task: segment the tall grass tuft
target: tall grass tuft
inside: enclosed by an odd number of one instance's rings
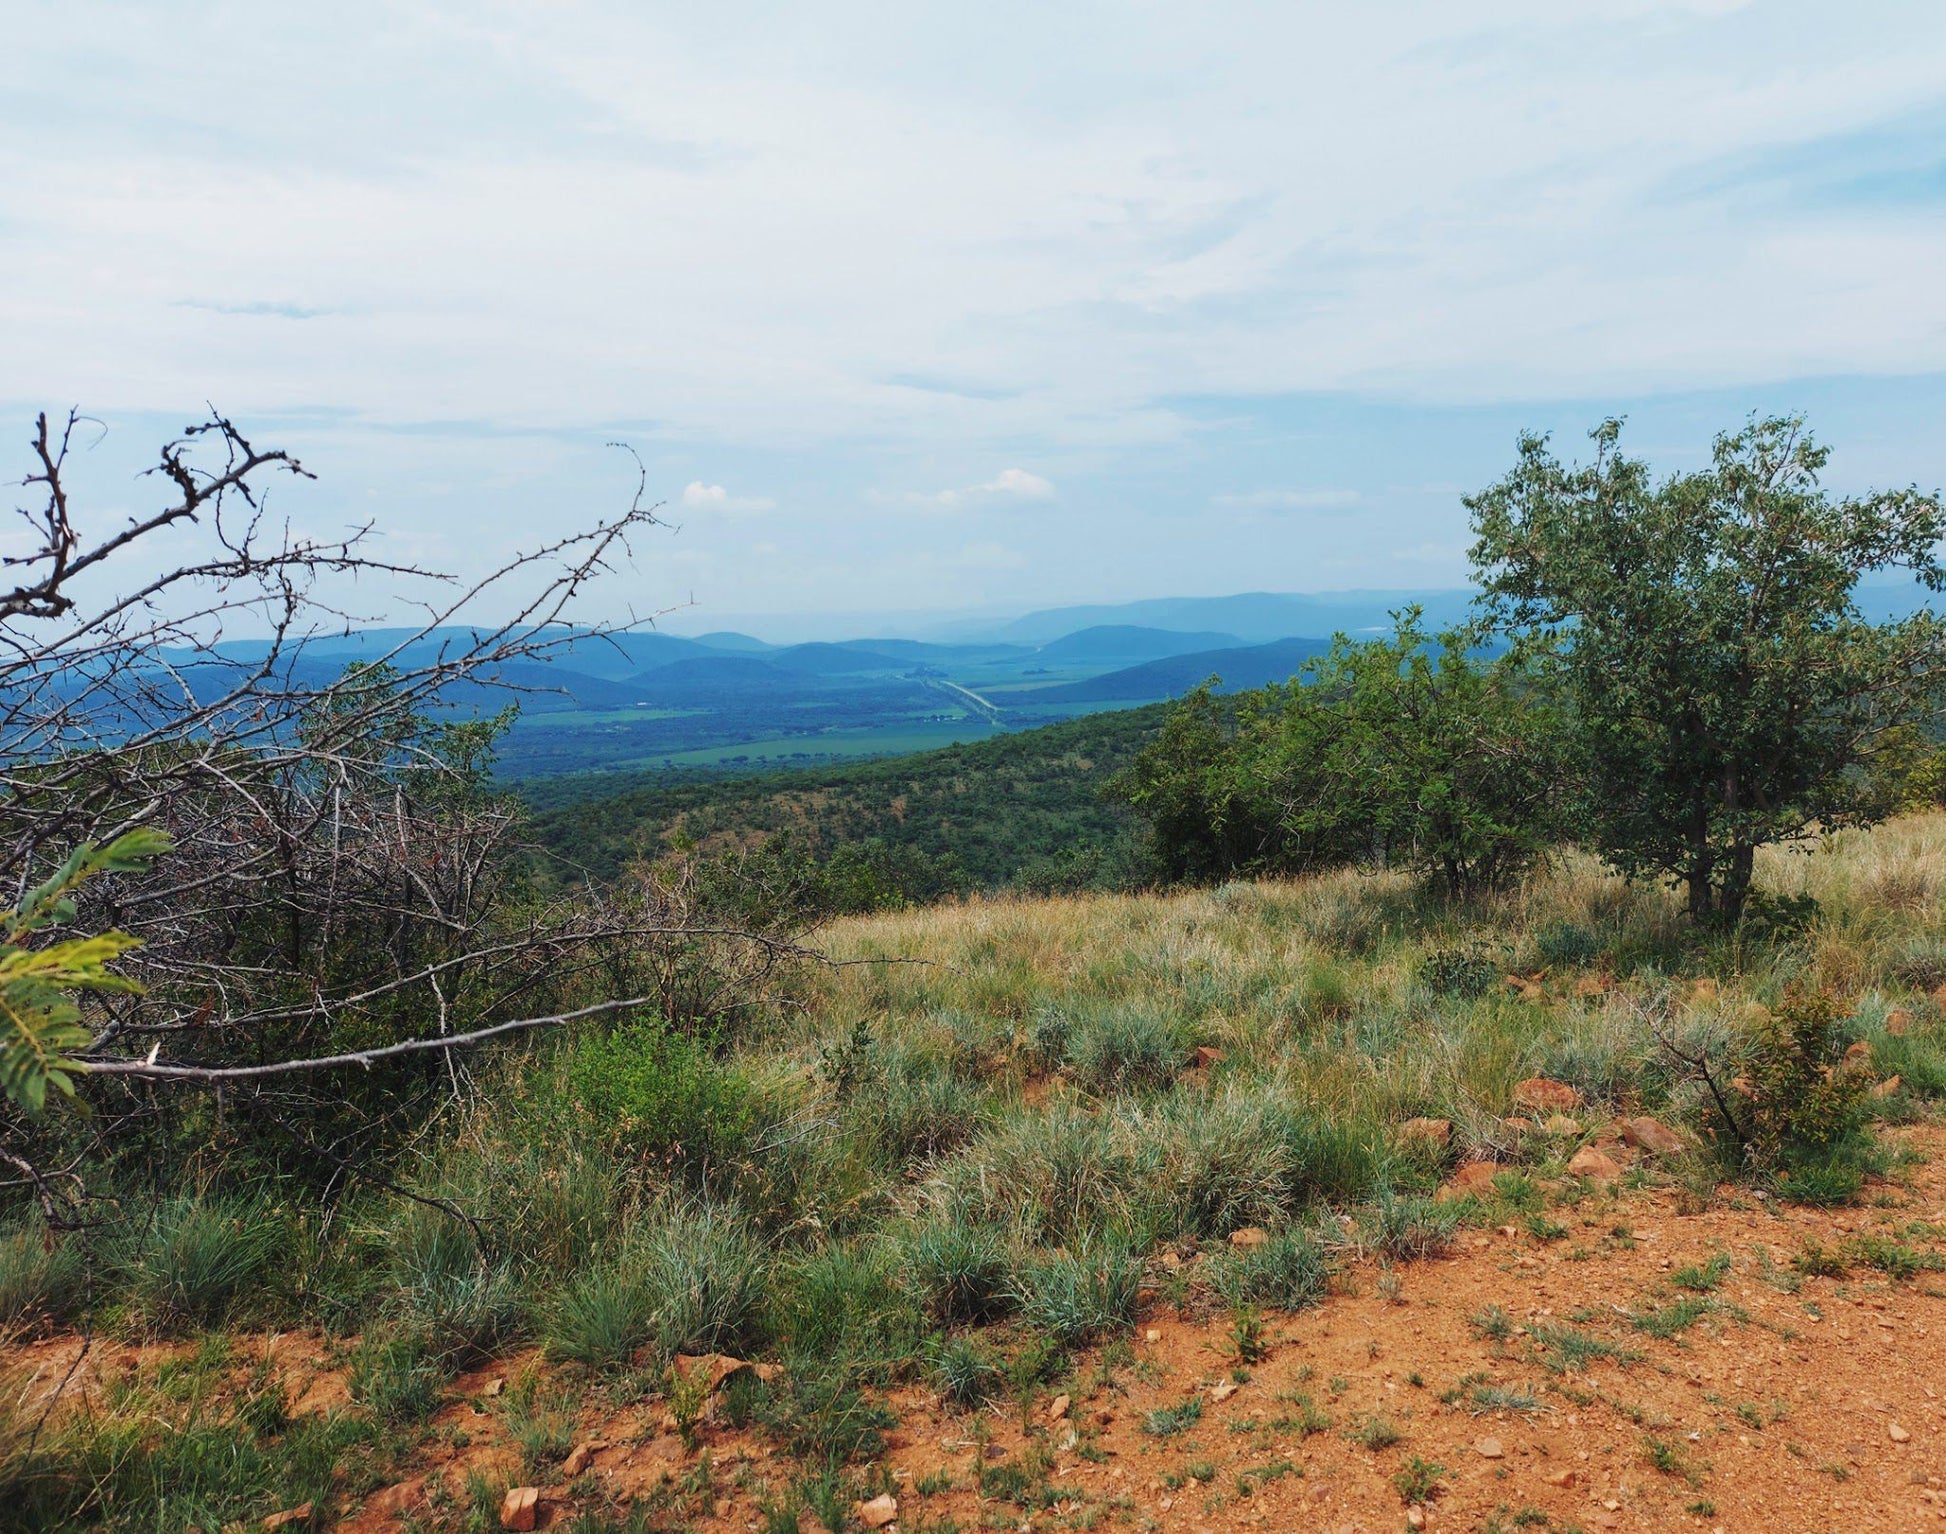
[[[259,1201],[243,1198],[181,1195],[162,1201],[146,1214],[132,1213],[113,1239],[111,1265],[117,1285],[133,1310],[158,1331],[171,1332],[214,1326],[225,1318],[242,1293],[261,1278],[290,1236],[283,1222]]]

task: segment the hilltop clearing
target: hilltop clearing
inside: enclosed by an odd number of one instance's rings
[[[241,1192],[124,1200],[96,1231],[52,1251],[24,1226],[0,1247],[0,1293],[22,1337],[1,1447],[18,1527],[223,1528],[302,1510],[295,1523],[425,1531],[524,1524],[574,1529],[1131,1528],[1902,1528],[1941,1511],[1945,1299],[1946,817],[1930,815],[1760,858],[1763,925],[1699,934],[1671,898],[1565,856],[1504,896],[1449,904],[1399,875],[1340,874],[1179,894],[972,901],[848,920],[823,934],[833,964],[803,970],[714,1047],[646,1020],[476,1058],[468,1089],[387,1177],[312,1211]],[[38,1437],[40,1407],[62,1379],[69,1388]]]

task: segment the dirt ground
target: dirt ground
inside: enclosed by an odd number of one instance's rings
[[[895,1501],[897,1528],[1216,1530],[1578,1529],[1882,1530],[1946,1526],[1946,1271],[1885,1272],[1860,1254],[1904,1251],[1926,1261],[1946,1252],[1946,1128],[1897,1132],[1923,1159],[1849,1209],[1814,1211],[1727,1188],[1704,1210],[1685,1212],[1679,1190],[1604,1192],[1545,1212],[1552,1229],[1465,1230],[1451,1255],[1390,1270],[1356,1265],[1345,1288],[1311,1311],[1264,1317],[1261,1358],[1240,1364],[1228,1314],[1185,1314],[1167,1300],[1164,1274],[1126,1349],[1080,1359],[1069,1385],[977,1412],[948,1412],[929,1389],[901,1390],[879,1483]],[[539,1527],[630,1497],[654,1497],[674,1522],[709,1531],[767,1528],[761,1509],[803,1471],[751,1433],[706,1420],[687,1447],[656,1403],[606,1416],[590,1402],[574,1442],[596,1446],[540,1476]],[[383,1532],[431,1514],[468,1469],[508,1478],[518,1469],[493,1397],[530,1357],[469,1375],[434,1426],[422,1472],[363,1501],[340,1527]],[[342,1383],[316,1339],[280,1338],[275,1353],[302,1408],[341,1405]],[[74,1345],[56,1340],[26,1351],[45,1379],[58,1378]],[[104,1369],[135,1361],[125,1350],[98,1349]],[[1416,1487],[1396,1483],[1416,1465],[1438,1466]]]

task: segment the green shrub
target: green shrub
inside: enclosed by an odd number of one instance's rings
[[[1258,1304],[1292,1311],[1320,1302],[1335,1271],[1335,1264],[1323,1241],[1311,1229],[1289,1228],[1272,1233],[1267,1241],[1253,1249],[1220,1253],[1212,1264],[1212,1278],[1223,1300],[1234,1309]]]
[[[225,1317],[240,1294],[262,1276],[288,1235],[281,1221],[255,1200],[222,1197],[205,1199],[185,1195],[167,1199],[148,1212],[131,1211],[114,1240],[111,1262],[116,1282],[135,1312],[161,1331],[214,1326]]]
[[[1432,1198],[1418,1195],[1397,1195],[1387,1188],[1359,1215],[1364,1242],[1378,1255],[1397,1261],[1413,1261],[1440,1255],[1448,1248],[1462,1216],[1456,1205],[1439,1203]]]
[[[909,1281],[930,1315],[942,1324],[990,1321],[1005,1313],[1016,1300],[1011,1288],[1013,1252],[1005,1237],[993,1226],[954,1219],[949,1216],[928,1221],[913,1232],[906,1245],[905,1260]]]
[[[524,1310],[523,1290],[508,1258],[480,1250],[471,1227],[443,1211],[411,1203],[390,1231],[393,1305],[442,1357],[459,1366],[488,1354],[519,1330]]]
[[[947,1340],[940,1348],[934,1366],[934,1371],[942,1396],[953,1405],[967,1407],[978,1405],[994,1393],[1002,1380],[1002,1371],[990,1348],[980,1338],[960,1337]]]
[[[1086,1090],[1103,1095],[1116,1092],[1158,1090],[1171,1084],[1187,1062],[1192,1040],[1184,1020],[1169,1010],[1147,1004],[1123,1004],[1099,1008],[1083,1015],[1072,1024],[1065,1044],[1064,1065],[1075,1081]]]
[[[1601,956],[1604,947],[1599,936],[1586,928],[1562,919],[1556,919],[1544,925],[1534,934],[1534,948],[1541,964],[1550,968],[1576,968],[1588,965]]]
[[[424,1421],[437,1409],[446,1375],[437,1351],[423,1336],[408,1332],[382,1334],[375,1331],[365,1335],[353,1357],[348,1384],[353,1398],[365,1404],[383,1422],[407,1424]]]
[[[796,1259],[772,1283],[776,1329],[788,1338],[792,1351],[845,1362],[865,1375],[883,1379],[917,1356],[926,1329],[924,1314],[903,1279],[897,1250],[886,1242],[836,1243]]]
[[[86,1277],[83,1247],[76,1238],[56,1238],[52,1243],[38,1222],[28,1222],[0,1233],[0,1337],[13,1332],[30,1332],[73,1319],[83,1301]]]
[[[1485,995],[1500,981],[1502,966],[1483,942],[1430,949],[1420,963],[1418,971],[1420,982],[1436,994],[1472,1000]]]
[[[646,1349],[650,1368],[662,1369],[677,1352],[728,1351],[752,1336],[764,1297],[768,1258],[740,1216],[719,1206],[685,1203],[646,1220],[615,1255],[582,1271],[559,1292],[548,1318],[545,1338],[549,1353],[602,1369],[622,1369]]]
[[[1064,1347],[1080,1346],[1118,1331],[1132,1323],[1143,1262],[1129,1247],[1104,1236],[1079,1242],[1073,1250],[1056,1251],[1028,1259],[1021,1269],[1019,1296],[1024,1319]]]
[[[741,1155],[757,1120],[748,1083],[740,1074],[717,1063],[703,1044],[654,1021],[619,1026],[605,1035],[590,1033],[576,1040],[567,1071],[568,1091],[595,1128],[615,1148],[639,1159],[682,1165],[704,1173]]]

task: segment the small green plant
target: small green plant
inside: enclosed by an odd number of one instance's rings
[[[1403,1434],[1388,1418],[1378,1413],[1369,1413],[1357,1420],[1346,1432],[1347,1437],[1372,1453],[1394,1446],[1403,1440]]]
[[[1319,1407],[1311,1396],[1301,1391],[1287,1391],[1279,1394],[1276,1400],[1290,1408],[1270,1422],[1271,1430],[1285,1434],[1294,1434],[1302,1439],[1328,1431],[1333,1423],[1329,1414]]]
[[[1691,1296],[1679,1299],[1668,1305],[1631,1315],[1631,1323],[1636,1329],[1660,1340],[1670,1340],[1682,1333],[1715,1308],[1711,1301],[1698,1297]]]
[[[1416,1455],[1411,1455],[1391,1478],[1392,1485],[1406,1505],[1419,1505],[1429,1502],[1440,1493],[1446,1469],[1443,1465],[1429,1462]]]
[[[1699,1487],[1707,1472],[1707,1466],[1700,1464],[1687,1455],[1677,1445],[1648,1434],[1643,1441],[1643,1455],[1647,1463],[1661,1474],[1680,1478],[1693,1487]]]
[[[1292,1227],[1272,1233],[1267,1241],[1254,1248],[1224,1253],[1214,1263],[1213,1279],[1220,1295],[1231,1307],[1268,1306],[1283,1310],[1297,1310],[1317,1303],[1324,1295],[1336,1267],[1323,1241],[1311,1230]]]
[[[1024,1318],[1063,1346],[1079,1346],[1125,1328],[1133,1319],[1143,1260],[1125,1245],[1104,1237],[1079,1242],[1074,1249],[1048,1253],[1023,1264],[1016,1291]]]
[[[1697,1293],[1710,1293],[1719,1288],[1731,1269],[1732,1259],[1728,1253],[1719,1251],[1701,1265],[1690,1264],[1676,1269],[1670,1275],[1671,1282],[1678,1287]]]
[[[1201,1421],[1204,1411],[1204,1403],[1201,1397],[1192,1397],[1173,1407],[1156,1409],[1146,1413],[1143,1422],[1143,1431],[1155,1437],[1171,1437],[1180,1435]]]
[[[1449,1247],[1462,1216],[1457,1205],[1440,1203],[1425,1195],[1400,1195],[1385,1187],[1361,1215],[1361,1231],[1364,1242],[1375,1254],[1395,1262],[1410,1262],[1442,1255]]]
[[[1580,1372],[1595,1362],[1608,1361],[1620,1363],[1632,1362],[1636,1355],[1568,1324],[1537,1324],[1530,1333],[1538,1359],[1544,1366],[1555,1372]]]
[[[1487,944],[1476,942],[1431,949],[1420,962],[1418,973],[1421,983],[1436,994],[1464,999],[1475,999],[1485,995],[1499,982],[1502,967]]]
[[[255,1200],[232,1198],[203,1199],[185,1195],[164,1201],[146,1217],[133,1218],[114,1243],[110,1264],[118,1283],[137,1312],[160,1330],[174,1331],[213,1325],[223,1319],[236,1299],[263,1275],[287,1235],[281,1220]]]
[[[1261,1361],[1266,1356],[1268,1349],[1262,1312],[1253,1306],[1245,1306],[1233,1311],[1229,1325],[1227,1339],[1230,1354],[1239,1364],[1250,1365]]]
[[[685,1446],[692,1449],[696,1447],[699,1427],[710,1396],[710,1378],[707,1370],[698,1368],[686,1374],[672,1365],[664,1377],[664,1395],[678,1434]]]
[[[1503,1344],[1512,1336],[1514,1324],[1511,1317],[1498,1303],[1490,1303],[1481,1310],[1468,1317],[1468,1325],[1479,1338]]]
[[[935,1370],[942,1396],[954,1406],[968,1407],[980,1404],[993,1394],[1002,1381],[1002,1371],[988,1346],[977,1338],[960,1337],[947,1340],[939,1349]]]

